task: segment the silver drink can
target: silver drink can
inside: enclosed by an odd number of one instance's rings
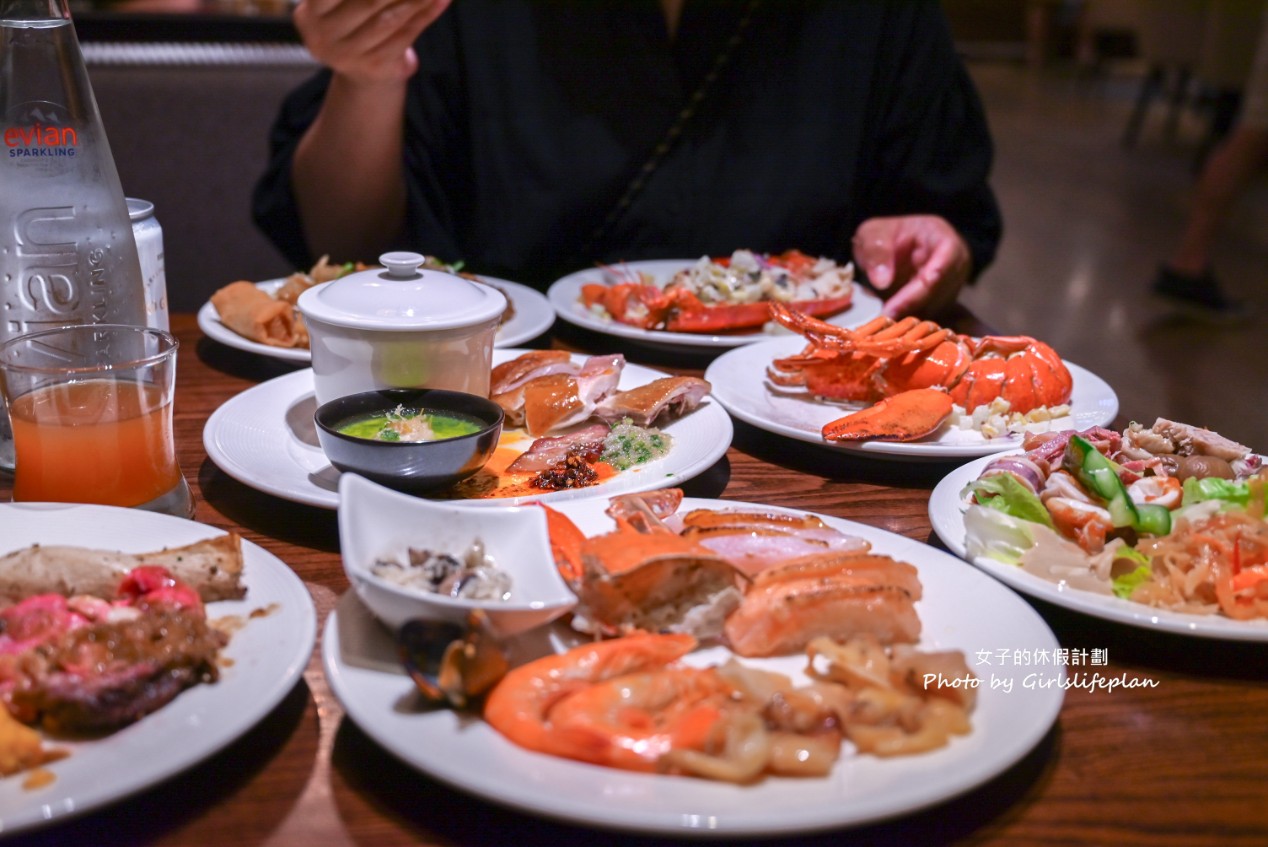
[[[164,330],[170,330],[165,270],[165,261],[161,227],[154,213],[154,206],[152,202],[135,198],[126,198],[145,288],[145,302],[148,326]]]

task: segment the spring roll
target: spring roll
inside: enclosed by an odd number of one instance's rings
[[[212,294],[211,301],[224,325],[233,331],[251,340],[271,346],[291,348],[296,347],[301,336],[296,330],[297,317],[291,304],[275,299],[249,281],[236,281]]]
[[[141,565],[159,565],[165,567],[174,577],[197,591],[204,602],[243,598],[247,591],[242,582],[243,557],[240,536],[231,533],[177,548],[168,548],[150,553],[134,554],[72,546],[34,545],[0,556],[0,600],[18,601],[37,594],[54,593],[66,596],[87,595],[108,599],[114,598],[119,584],[128,572]]]

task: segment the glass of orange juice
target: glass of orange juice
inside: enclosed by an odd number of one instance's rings
[[[190,518],[193,510],[192,496],[176,460],[173,425],[177,341],[169,332],[141,326],[100,324],[69,326],[30,333],[0,344],[0,386],[9,411],[16,457],[13,496],[15,501],[74,502],[136,507]]]

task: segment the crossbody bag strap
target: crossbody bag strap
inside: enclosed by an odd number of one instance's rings
[[[762,5],[762,0],[749,0],[731,36],[715,57],[713,64],[690,97],[643,164],[633,175],[619,198],[579,250],[584,262],[593,258],[593,251],[610,232],[613,226],[631,205],[680,138],[685,128],[696,114],[717,80],[744,39],[757,10]]]

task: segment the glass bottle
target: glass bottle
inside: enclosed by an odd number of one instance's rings
[[[35,330],[81,323],[145,324],[146,320],[143,280],[125,198],[102,125],[66,0],[0,0],[0,342]],[[0,407],[0,468],[12,468],[13,456],[7,413]]]

